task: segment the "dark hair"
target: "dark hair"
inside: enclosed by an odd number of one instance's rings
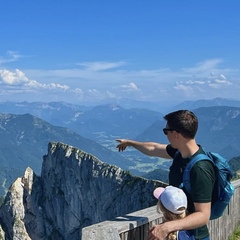
[[[197,132],[198,126],[198,120],[194,113],[188,110],[177,110],[179,111],[172,112],[164,116],[164,118],[167,122],[168,128],[174,129],[182,134],[183,137],[193,139],[195,136]]]

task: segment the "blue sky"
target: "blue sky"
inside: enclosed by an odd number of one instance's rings
[[[106,0],[76,0],[62,1],[31,0],[17,1],[1,1],[0,14],[0,89],[1,101],[63,101],[80,104],[119,100],[126,98],[142,101],[170,101],[181,102],[185,100],[210,99],[217,97],[240,99],[240,13],[240,0],[210,0],[206,1],[180,0],[152,0],[148,1],[124,0],[120,1]]]

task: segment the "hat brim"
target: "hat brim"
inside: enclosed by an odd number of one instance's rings
[[[162,194],[165,189],[166,188],[160,187],[159,187],[155,189],[153,193],[153,194],[156,199],[159,199],[161,194]]]

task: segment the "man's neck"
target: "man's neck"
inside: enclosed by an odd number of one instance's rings
[[[185,142],[185,143],[180,146],[179,146],[178,150],[179,150],[183,158],[188,158],[195,154],[199,149],[199,147],[196,142],[195,139],[192,139]]]

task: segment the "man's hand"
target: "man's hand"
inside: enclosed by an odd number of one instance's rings
[[[149,232],[149,234],[147,240],[164,240],[167,236],[169,234],[167,228],[166,229],[166,224],[159,224],[161,225],[156,225],[151,228]]]
[[[125,150],[128,145],[129,147],[128,140],[124,139],[116,139],[117,143],[118,142],[120,143],[115,147],[118,148],[119,152],[124,151]]]

